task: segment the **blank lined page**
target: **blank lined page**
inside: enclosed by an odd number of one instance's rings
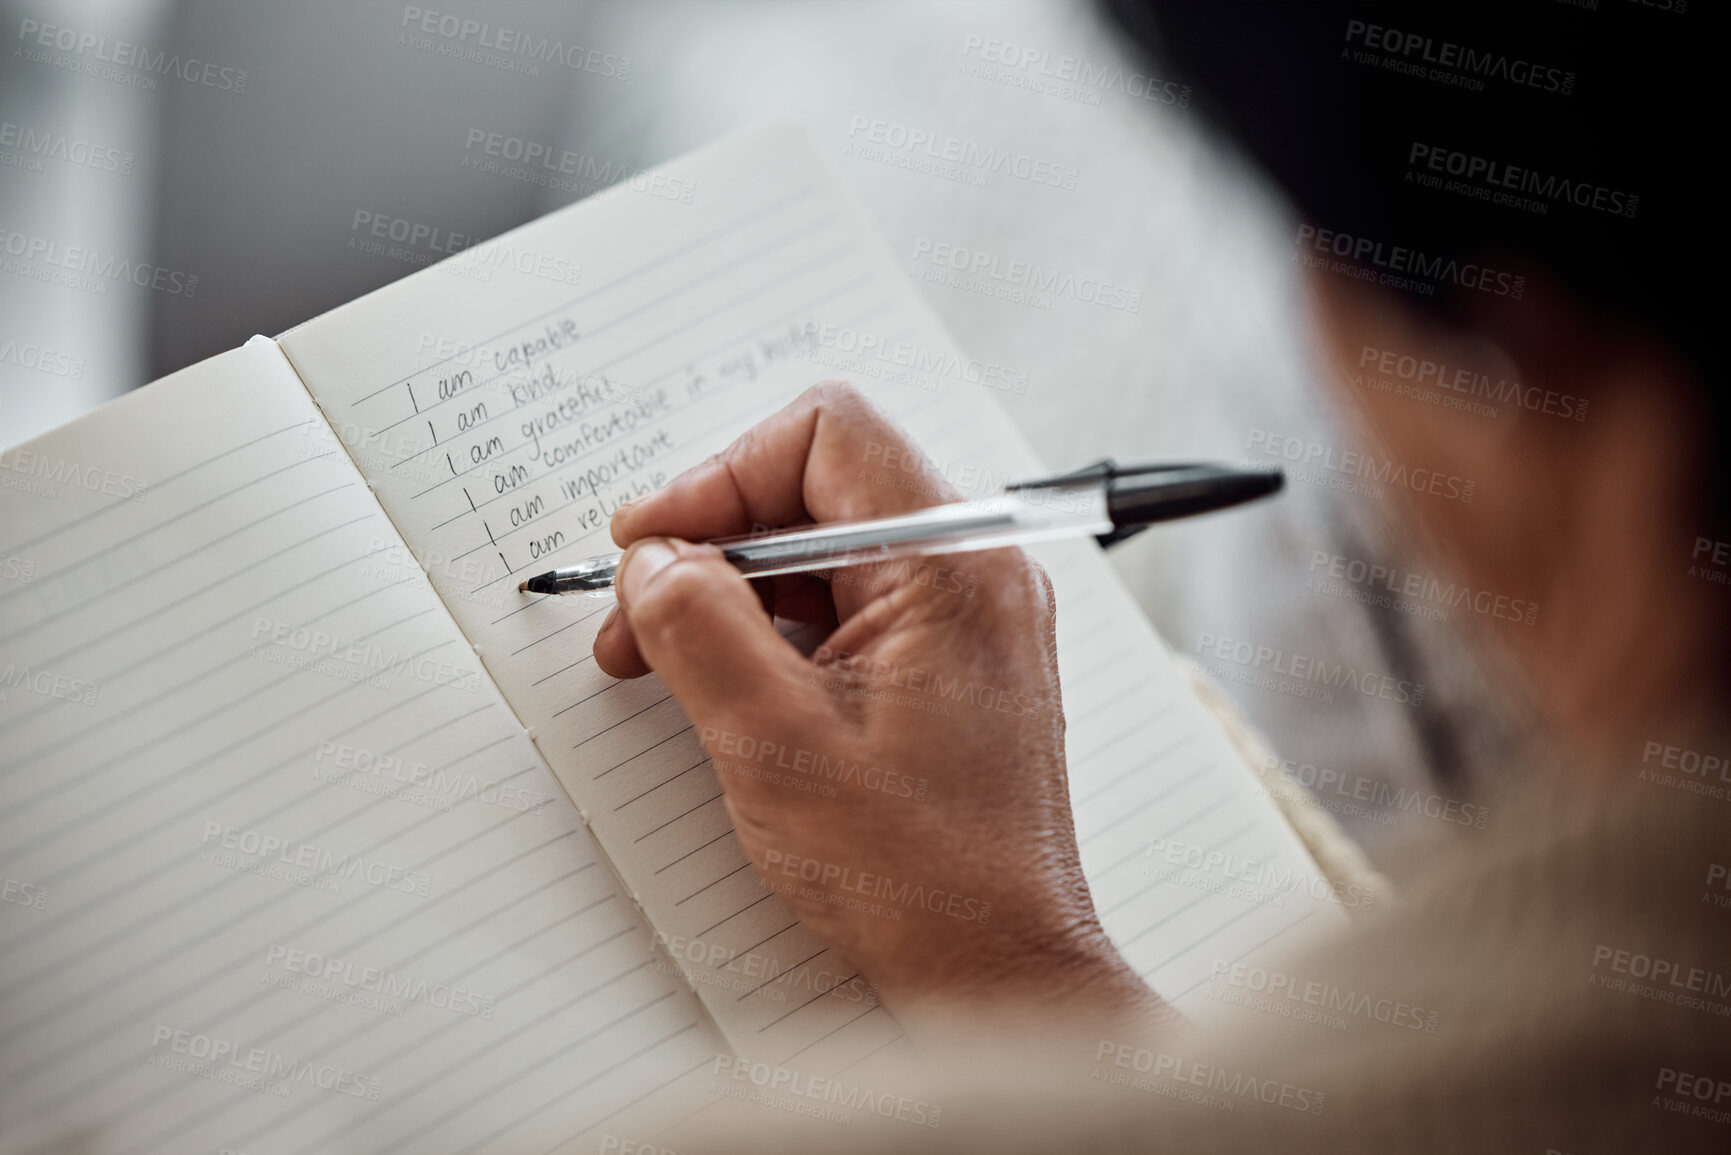
[[[854,976],[804,931],[753,873],[731,832],[716,777],[690,724],[656,678],[617,683],[596,669],[589,646],[610,600],[519,595],[522,577],[612,549],[606,524],[615,507],[695,464],[819,379],[847,377],[904,422],[952,479],[974,496],[1040,468],[993,398],[1016,378],[962,358],[877,244],[871,226],[799,128],[772,124],[664,167],[660,179],[617,187],[285,333],[281,342],[510,702],[733,1046],[752,1058],[845,1067],[890,1045],[897,1029]],[[1177,999],[1206,977],[1212,957],[1234,958],[1339,914],[1310,895],[1319,877],[1307,854],[1185,687],[1177,668],[1091,542],[1039,550],[1057,581],[1072,787],[1086,865],[1108,928],[1140,970]],[[1244,883],[1246,863],[1275,880],[1273,887]],[[578,270],[575,284],[538,275],[544,269]]]
[[[652,965],[647,928],[602,861],[580,821],[276,345],[262,338],[164,380],[0,459],[0,556],[8,559],[0,592],[0,876],[0,1118],[43,1135],[81,1133],[94,1151],[542,1151],[609,1128],[640,1131],[690,1097],[677,1077],[702,1065],[722,1045],[683,983]]]

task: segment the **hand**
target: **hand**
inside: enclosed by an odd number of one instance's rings
[[[955,1014],[961,1004],[1029,1004],[1147,1009],[1154,997],[1115,952],[1100,927],[1081,870],[1068,798],[1051,586],[1042,569],[1016,548],[942,556],[748,582],[712,547],[689,542],[805,523],[886,516],[959,499],[901,433],[849,385],[818,385],[661,491],[618,510],[611,532],[627,549],[616,586],[620,601],[594,640],[599,667],[618,678],[658,672],[692,719],[718,773],[741,844],[759,873],[805,924],[878,986],[883,1001],[905,1019],[923,1007]],[[771,613],[828,635],[810,660],[777,632]]]

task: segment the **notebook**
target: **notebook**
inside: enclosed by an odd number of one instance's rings
[[[610,549],[610,512],[706,457],[819,379],[851,379],[908,428],[966,497],[1043,470],[994,397],[1024,383],[958,351],[874,236],[873,225],[803,128],[776,123],[747,131],[462,253],[278,336],[262,337],[143,388],[0,459],[0,1118],[13,1139],[78,1134],[94,1152],[629,1151],[733,1101],[806,1114],[886,1110],[877,1070],[907,1047],[873,990],[800,926],[745,862],[699,738],[657,678],[618,683],[597,670],[589,647],[608,600],[519,595],[522,577]],[[1084,862],[1105,925],[1129,961],[1183,1009],[1217,963],[1273,949],[1342,918],[1342,900],[1238,759],[1092,541],[1038,547],[1056,585],[1072,796]],[[931,1125],[942,1106],[894,1098],[910,1125]]]

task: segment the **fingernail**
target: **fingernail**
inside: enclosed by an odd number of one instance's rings
[[[627,605],[636,600],[655,575],[675,560],[677,555],[672,549],[658,541],[650,541],[641,544],[633,551],[626,565],[619,591],[621,600]]]

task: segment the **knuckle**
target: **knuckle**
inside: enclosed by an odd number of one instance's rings
[[[703,467],[716,466],[728,469],[755,456],[758,448],[763,439],[761,425],[754,425],[740,434],[722,451],[705,460]]]
[[[1058,606],[1055,587],[1047,571],[1043,565],[1024,554],[1023,558],[1038,596],[1045,606],[1046,616],[1049,621],[1056,621]]]
[[[810,386],[802,395],[802,399],[822,408],[840,409],[865,405],[869,407],[869,402],[863,393],[852,383],[841,379],[829,379]]]
[[[885,436],[893,435],[905,450],[913,448],[904,436],[865,393],[849,382],[834,380],[819,383],[808,390],[820,415],[852,427],[880,428]]]
[[[989,571],[993,579],[991,583],[1008,602],[1039,604],[1049,611],[1055,610],[1056,603],[1054,587],[1045,568],[1018,546],[1009,546],[1002,551],[1003,564],[992,566]]]
[[[978,611],[991,620],[1015,622],[1025,631],[1028,638],[1044,639],[1047,645],[1054,645],[1058,607],[1055,588],[1044,567],[1015,546],[1003,551],[1000,560],[985,569],[979,588]]]
[[[1049,574],[1043,564],[1029,555],[1019,547],[1017,548],[1019,566],[1033,588],[1045,595],[1050,595],[1053,587]]]

